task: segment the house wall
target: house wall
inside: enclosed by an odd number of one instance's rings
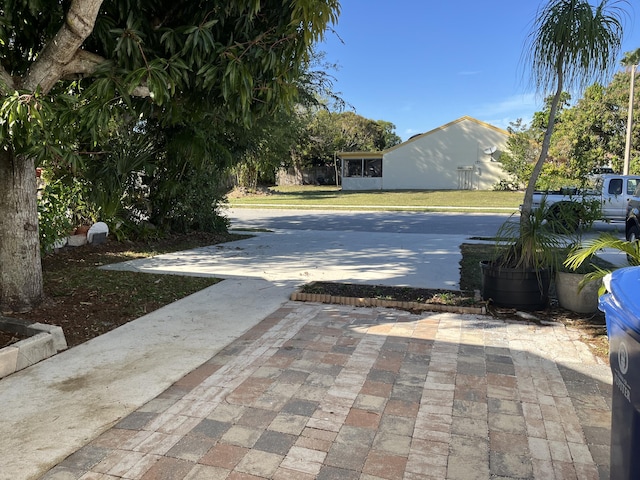
[[[382,190],[383,177],[342,177],[342,190],[351,190],[356,191],[361,190],[365,191],[370,190]]]
[[[470,178],[471,188],[485,190],[491,189],[500,179],[506,176],[499,162],[491,161],[491,157],[483,151],[495,145],[499,150],[493,155],[496,160],[505,148],[508,135],[503,131],[469,119],[463,119],[416,137],[386,152],[383,157],[383,167],[382,188],[386,190],[409,189],[464,189],[470,186],[468,181],[461,185],[461,177]],[[461,173],[458,167],[466,168],[471,173]]]

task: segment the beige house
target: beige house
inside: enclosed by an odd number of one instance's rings
[[[342,161],[342,189],[347,190],[466,189],[489,190],[502,178],[508,177],[498,160],[500,153],[505,150],[509,132],[470,117],[464,116],[431,131],[418,135],[390,149],[380,152],[342,152],[337,155]]]

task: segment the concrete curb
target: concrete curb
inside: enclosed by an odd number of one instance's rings
[[[67,349],[67,342],[61,327],[39,323],[33,323],[23,320],[5,317],[0,317],[0,326],[2,330],[28,337],[4,348],[0,349],[0,378],[7,376],[50,357],[63,350]]]
[[[290,299],[294,301],[324,303],[344,305],[349,305],[359,307],[377,307],[392,308],[416,311],[424,311],[445,312],[465,314],[486,314],[486,306],[476,307],[456,306],[441,304],[433,304],[417,302],[411,302],[388,300],[373,298],[360,298],[354,297],[334,296],[326,294],[313,294],[296,291],[291,295]]]

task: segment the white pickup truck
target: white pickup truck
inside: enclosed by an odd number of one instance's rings
[[[627,216],[627,209],[629,200],[633,195],[640,183],[640,175],[625,175],[607,174],[593,176],[593,187],[583,190],[572,188],[564,188],[559,191],[535,192],[533,198],[533,209],[538,208],[543,200],[552,215],[564,206],[575,207],[586,202],[596,201],[600,202],[602,220],[609,221],[625,221]]]

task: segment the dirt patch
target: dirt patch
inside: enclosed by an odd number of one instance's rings
[[[0,329],[0,349],[10,345],[28,337],[21,335],[9,332],[5,332]]]
[[[148,242],[123,242],[109,241],[100,245],[87,245],[79,247],[67,247],[42,259],[45,299],[39,307],[26,313],[6,312],[6,316],[61,326],[70,347],[80,344],[172,302],[217,283],[221,279],[173,275],[146,274],[100,270],[98,266],[164,253],[217,244],[247,238],[247,235],[194,233],[187,235],[176,235]],[[5,332],[0,332],[0,347],[18,340]]]
[[[300,291],[304,293],[313,293],[347,297],[364,298],[371,298],[396,301],[457,306],[471,306],[481,302],[472,292],[418,288],[344,283],[320,282],[313,282],[302,287]]]
[[[232,191],[227,194],[228,198],[239,198],[259,196],[269,196],[274,194],[267,188],[265,187],[258,187],[255,189],[250,189],[246,187],[242,187],[236,186]]]

